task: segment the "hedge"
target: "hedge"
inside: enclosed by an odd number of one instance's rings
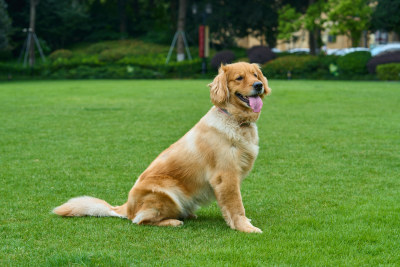
[[[68,58],[66,59],[73,57],[73,52],[69,50],[65,49],[58,49],[60,50],[56,50],[51,53],[48,58],[53,61],[58,59],[59,58]]]
[[[291,55],[287,56],[279,57],[263,65],[263,70],[267,77],[272,78],[282,79],[293,78],[317,78],[317,76],[325,76],[330,71],[322,69],[319,69],[320,64],[319,60],[317,56],[304,56]]]
[[[0,63],[0,78],[7,78],[11,76],[15,78],[39,78],[62,79],[85,79],[110,78],[119,79],[178,78],[191,78],[204,77],[201,73],[201,63],[202,59],[196,57],[193,61],[172,62],[165,64],[165,54],[147,55],[127,55],[122,58],[118,55],[111,53],[105,57],[107,53],[94,55],[74,53],[72,54],[67,50],[60,50],[53,53],[48,59],[46,63],[38,63],[33,69],[29,68],[24,68],[22,64],[10,63]],[[357,54],[346,57],[329,56],[294,55],[282,56],[268,62],[262,66],[264,72],[268,78],[277,79],[288,79],[288,73],[292,79],[354,79],[359,80],[376,79],[376,75],[371,75],[365,74],[365,65],[359,64],[359,57],[365,61],[365,55]],[[209,71],[207,77],[211,77],[215,75],[216,71]],[[344,69],[352,64],[354,69]]]
[[[77,57],[69,58],[59,57],[52,61],[49,61],[43,64],[38,64],[33,68],[25,67],[21,64],[13,63],[0,63],[0,74],[2,78],[10,76],[47,78],[56,79],[89,79],[110,78],[137,79],[160,78],[179,78],[192,77],[201,72],[201,59],[195,59],[191,61],[173,62],[165,65],[165,62],[159,63],[150,60],[142,61],[130,59],[121,60],[117,62],[111,62],[107,64],[99,60],[98,56],[89,56],[82,58]]]
[[[368,72],[366,65],[371,58],[371,53],[367,51],[357,51],[345,55],[338,58],[337,63],[340,72],[344,74],[350,75],[355,74],[367,74]]]
[[[377,71],[377,75],[380,80],[400,80],[400,63],[390,63],[388,64],[384,64],[378,65],[376,71]]]

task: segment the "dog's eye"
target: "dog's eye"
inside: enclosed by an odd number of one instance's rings
[[[240,76],[235,79],[238,81],[240,81],[244,79],[242,78],[244,77]]]
[[[257,79],[257,74],[255,73],[254,74],[254,75]]]

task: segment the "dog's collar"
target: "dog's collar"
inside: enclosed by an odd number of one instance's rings
[[[231,116],[231,114],[225,109],[218,107],[218,111],[225,114],[229,116]],[[249,122],[243,122],[239,123],[239,126],[242,127],[246,127],[250,126],[251,123]]]
[[[218,107],[218,110],[223,113],[224,113],[229,116],[231,116],[231,114],[225,109],[221,109],[223,108]]]

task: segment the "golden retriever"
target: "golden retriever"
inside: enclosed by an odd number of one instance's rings
[[[242,201],[240,190],[241,182],[250,171],[257,156],[259,148],[257,127],[255,123],[259,117],[263,103],[262,98],[270,92],[267,80],[263,75],[258,65],[240,62],[221,66],[218,74],[209,86],[211,100],[214,105],[202,119],[188,132],[180,139],[160,154],[139,177],[129,193],[127,202],[123,205],[114,207],[103,200],[91,197],[84,196],[71,199],[66,203],[54,209],[54,213],[63,216],[111,216],[127,218],[136,224],[164,226],[179,226],[183,224],[182,219],[194,217],[198,207],[207,204],[211,201],[216,199],[226,223],[233,229],[245,232],[262,233],[260,229],[253,226],[245,215],[245,211]]]

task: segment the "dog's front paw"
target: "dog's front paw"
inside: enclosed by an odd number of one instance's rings
[[[262,231],[258,228],[254,226],[251,224],[249,219],[243,216],[236,220],[234,229],[244,232],[249,233],[262,233]]]
[[[250,224],[250,225],[247,226],[242,228],[238,228],[237,230],[248,233],[262,233],[262,230]]]

